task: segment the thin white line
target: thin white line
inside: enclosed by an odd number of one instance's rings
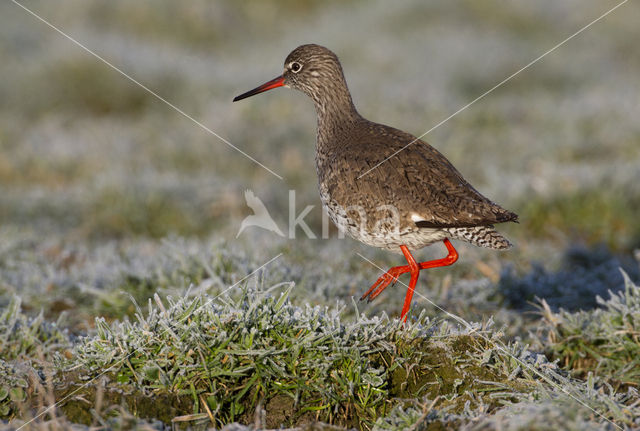
[[[16,429],[16,431],[21,429],[65,401],[90,384],[114,368],[119,366],[136,352],[145,347],[152,341],[150,339],[148,342],[135,349],[113,365],[108,368],[95,377],[85,383],[64,397],[48,407],[43,411],[27,422]],[[219,297],[251,276],[283,255],[283,253],[280,253],[241,279],[224,290],[214,297],[210,299],[205,303],[195,309],[192,313],[194,313],[202,308],[206,306]],[[158,335],[165,335],[163,334],[169,331],[166,329]]]
[[[627,2],[629,0],[625,0],[620,3],[579,30],[533,60],[491,88],[441,121],[406,145],[375,165],[364,173],[356,178],[359,179],[366,175],[411,145],[455,116],[483,98],[487,95],[513,78],[517,75],[543,58],[599,21]]]
[[[566,389],[556,383],[548,377],[533,367],[516,357],[505,349],[502,345],[501,341],[497,340],[491,340],[479,331],[476,332],[472,325],[463,318],[449,312],[429,299],[429,298],[414,289],[414,293],[421,297],[439,310],[462,324],[471,331],[476,333],[486,341],[495,346],[502,352],[513,359],[523,367],[528,369],[540,377],[552,386],[558,389],[579,403],[587,408],[600,417],[606,420],[621,430],[623,430],[623,428],[590,406],[584,401],[574,395]],[[361,254],[357,252],[356,254],[369,263],[381,271],[385,270]],[[408,288],[409,286],[398,279],[395,280]]]
[[[281,180],[284,178],[251,156],[244,151],[237,147],[205,125],[188,114],[152,90],[129,75],[125,72],[108,61],[95,52],[84,45],[49,22],[15,0],[10,0],[15,4],[69,40],[131,81],[136,84],[155,97],[206,131],[219,139],[228,145]]]

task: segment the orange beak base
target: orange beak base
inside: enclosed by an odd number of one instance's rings
[[[269,90],[279,87],[284,86],[284,76],[281,76],[269,81],[262,85],[254,89],[244,93],[234,98],[233,101],[234,102],[238,101]]]

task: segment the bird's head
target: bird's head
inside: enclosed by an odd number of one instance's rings
[[[301,91],[308,95],[317,102],[323,97],[329,96],[335,98],[345,95],[350,98],[346,85],[341,65],[336,55],[328,49],[322,46],[314,44],[308,44],[297,47],[287,57],[284,64],[284,74],[256,88],[234,98],[234,102],[274,88],[283,86],[293,88]]]

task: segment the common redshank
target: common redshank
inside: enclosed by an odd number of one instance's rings
[[[405,322],[421,269],[452,265],[459,257],[449,238],[466,241],[477,246],[500,250],[511,247],[510,242],[494,229],[494,224],[512,221],[517,223],[518,216],[494,203],[478,192],[438,150],[408,133],[391,127],[366,120],[356,110],[346,83],[341,65],[336,55],[327,48],[312,43],[295,48],[286,58],[282,75],[254,89],[234,98],[234,102],[271,89],[283,86],[300,90],[313,99],[317,113],[316,166],[322,203],[334,224],[353,238],[371,246],[383,248],[404,254],[408,265],[392,267],[379,278],[360,299],[374,300],[388,285],[396,282],[401,274],[409,272],[411,276],[401,315]],[[446,258],[417,263],[410,252],[442,240],[448,251]]]

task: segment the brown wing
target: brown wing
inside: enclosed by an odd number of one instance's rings
[[[366,127],[358,128],[359,144],[354,146],[351,140],[336,151],[334,161],[339,164],[341,160],[348,163],[351,173],[350,180],[338,185],[334,191],[340,194],[340,189],[353,188],[370,193],[374,201],[393,205],[405,212],[418,215],[424,220],[415,223],[421,227],[465,227],[487,225],[510,221],[517,221],[517,215],[499,206],[482,195],[468,183],[449,161],[437,150],[421,140],[416,141],[359,179],[356,179],[380,162],[416,139],[412,135],[390,127],[366,121]],[[346,157],[352,158],[347,162]]]

